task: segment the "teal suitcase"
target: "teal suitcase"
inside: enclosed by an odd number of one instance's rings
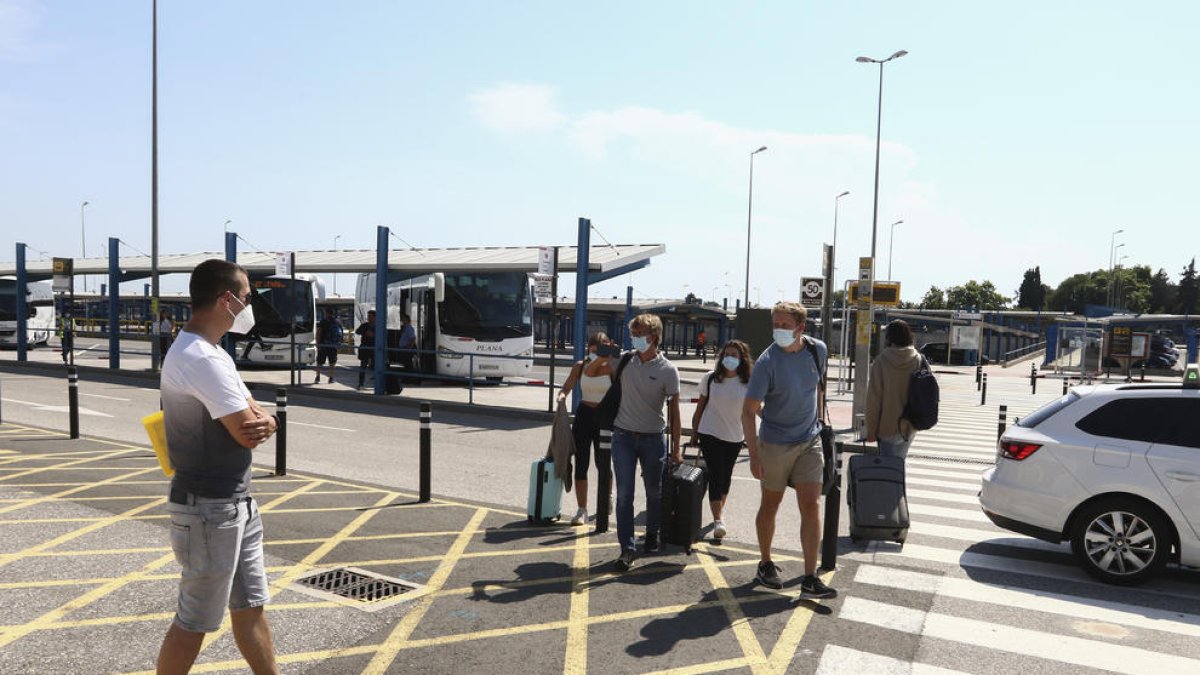
[[[562,481],[556,476],[554,461],[544,458],[533,462],[531,468],[527,513],[529,522],[546,524],[555,522],[560,518],[561,500],[563,489]]]

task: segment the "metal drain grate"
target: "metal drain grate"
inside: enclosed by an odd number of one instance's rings
[[[296,580],[297,584],[307,589],[330,594],[359,603],[377,603],[397,599],[421,588],[417,585],[351,568],[337,568],[324,571]]]

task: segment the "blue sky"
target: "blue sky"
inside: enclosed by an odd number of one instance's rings
[[[1192,52],[1200,5],[1188,2],[965,3],[961,2],[578,3],[252,2],[163,2],[159,13],[160,251],[220,250],[224,220],[260,249],[301,249],[373,247],[375,226],[385,224],[416,246],[574,244],[577,217],[587,217],[613,243],[666,243],[667,252],[644,271],[593,287],[593,296],[623,295],[627,282],[643,297],[741,295],[745,256],[749,152],[766,144],[755,160],[751,300],[766,303],[796,295],[800,277],[819,274],[821,245],[832,240],[834,196],[843,191],[837,232],[840,280],[870,248],[878,66],[854,63],[855,56],[911,52],[886,66],[877,264],[886,277],[890,224],[898,219],[892,265],[906,300],[918,300],[928,288],[988,279],[1012,295],[1026,268],[1040,264],[1045,283],[1108,265],[1111,232],[1119,228],[1125,263],[1164,267],[1174,277],[1200,249],[1200,232],[1188,193],[1200,144],[1195,121],[1200,95]],[[88,252],[96,256],[109,235],[150,250],[150,0],[0,0],[0,260],[11,260],[15,240],[52,255],[79,256],[80,203],[87,199]]]

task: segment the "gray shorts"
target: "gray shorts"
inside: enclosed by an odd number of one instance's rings
[[[182,570],[175,623],[185,630],[200,633],[215,632],[221,624],[226,606],[232,611],[262,606],[270,600],[264,564],[262,523],[257,505],[250,497],[244,497],[236,501],[195,497],[190,504],[167,503],[167,510],[170,516],[170,538],[175,557]]]

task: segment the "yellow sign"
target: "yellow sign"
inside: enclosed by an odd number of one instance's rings
[[[901,286],[899,282],[875,282],[873,285],[873,304],[877,306],[897,307],[900,303],[900,292]],[[859,284],[851,281],[849,302],[852,304],[859,302],[859,295],[858,290]]]

